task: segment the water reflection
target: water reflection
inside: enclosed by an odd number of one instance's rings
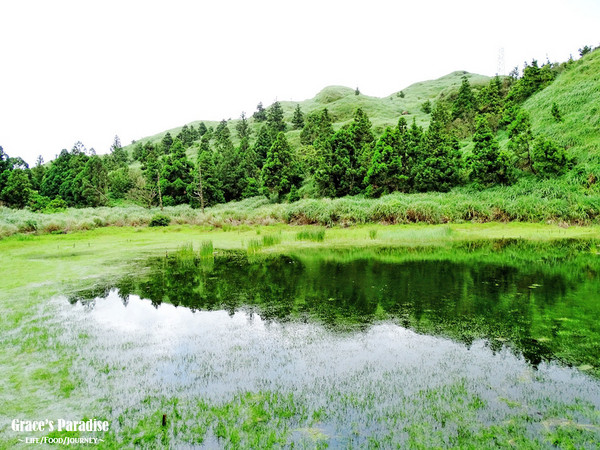
[[[534,245],[511,240],[463,245],[447,249],[391,249],[319,250],[301,254],[250,257],[244,253],[229,252],[213,257],[200,256],[188,247],[173,255],[147,260],[141,275],[124,277],[120,280],[76,295],[70,299],[72,303],[79,301],[96,310],[107,320],[144,324],[156,319],[179,328],[168,320],[195,321],[193,311],[226,311],[231,317],[240,311],[266,322],[306,322],[322,324],[333,331],[368,330],[375,322],[388,321],[419,333],[447,337],[470,346],[479,338],[496,353],[507,344],[536,368],[541,362],[555,360],[570,365],[583,366],[594,373],[600,356],[600,325],[596,319],[600,313],[600,258],[588,250],[594,243],[577,241],[546,245]],[[139,296],[155,307],[162,305],[160,319],[145,316],[138,304],[128,303],[131,295]],[[107,297],[112,289],[127,308],[126,315],[98,299]],[[184,307],[189,311],[176,315],[174,307]]]

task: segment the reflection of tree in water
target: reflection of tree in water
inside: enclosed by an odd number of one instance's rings
[[[365,257],[364,251],[358,259],[346,258],[342,261],[327,259],[290,257],[281,255],[249,259],[246,254],[232,252],[215,258],[175,254],[149,260],[145,271],[138,277],[124,277],[113,285],[78,293],[72,302],[106,296],[111,288],[117,288],[125,306],[130,293],[151,300],[156,307],[163,302],[196,310],[226,310],[231,314],[240,309],[258,313],[264,320],[311,320],[320,322],[333,329],[361,329],[379,319],[389,319],[418,332],[446,336],[470,345],[474,339],[487,338],[492,349],[499,350],[505,341],[515,346],[533,366],[564,353],[561,332],[564,322],[556,318],[565,309],[565,298],[576,296],[582,279],[569,276],[569,265],[548,272],[543,265],[528,265],[457,262],[431,259],[394,262]],[[599,287],[598,277],[585,277],[595,288]],[[547,335],[543,340],[538,339],[545,330]],[[597,327],[587,333],[600,333]]]

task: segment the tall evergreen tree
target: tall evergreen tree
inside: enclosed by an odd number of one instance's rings
[[[171,147],[173,144],[173,139],[170,133],[171,132],[167,132],[161,141],[161,146],[162,152],[163,154],[167,154],[171,151]]]
[[[272,193],[278,196],[289,193],[292,187],[298,187],[301,180],[301,171],[298,163],[291,150],[284,133],[280,131],[268,152],[267,157],[262,169],[261,175],[263,185]]]
[[[115,169],[121,167],[127,166],[129,159],[127,152],[123,148],[120,141],[118,135],[115,135],[113,143],[110,148],[109,165],[110,169]]]
[[[202,199],[205,206],[211,206],[225,201],[221,187],[221,183],[217,175],[217,170],[214,155],[209,146],[207,140],[203,140],[200,145],[198,153],[198,166],[196,172],[196,180],[194,180],[194,185],[189,188],[190,192],[194,192],[195,196],[195,204],[200,204]]]
[[[508,158],[499,150],[499,146],[485,116],[478,116],[476,126],[476,130],[473,136],[474,147],[473,152],[467,159],[467,166],[470,170],[470,180],[484,186],[488,186],[499,183],[505,184],[510,181],[510,164]]]
[[[259,130],[256,140],[252,148],[255,153],[257,157],[257,167],[262,168],[268,152],[273,142],[273,140],[266,125],[263,124]]]
[[[257,122],[263,122],[267,120],[267,112],[264,108],[262,102],[259,102],[257,106],[257,110],[253,113],[253,119]]]
[[[424,149],[423,156],[415,170],[414,189],[418,191],[437,191],[444,192],[449,190],[460,182],[460,172],[462,164],[458,141],[450,136],[447,130],[449,115],[443,104],[439,102],[432,113],[432,119],[424,139]]]
[[[245,112],[242,112],[240,116],[240,120],[236,125],[236,129],[238,137],[241,140],[250,138],[251,132],[248,121],[246,117]]]
[[[176,138],[173,142],[170,153],[166,158],[162,167],[161,186],[162,202],[167,206],[188,203],[194,194],[186,192],[193,179],[193,166],[188,159],[182,142]]]
[[[272,135],[276,137],[279,132],[285,132],[287,127],[285,123],[284,118],[283,110],[280,103],[276,101],[267,109],[267,124]]]
[[[302,112],[299,104],[297,104],[295,109],[294,112],[292,119],[293,128],[295,129],[299,129],[303,128],[304,124],[304,115]]]
[[[533,134],[531,129],[531,125],[528,113],[524,110],[519,108],[515,118],[510,124],[508,128],[509,135],[510,141],[509,139],[508,147],[515,155],[518,167],[525,170],[534,171],[531,149],[533,141]]]
[[[243,175],[242,171],[240,154],[231,141],[230,132],[226,121],[222,120],[214,134],[214,149],[216,156],[217,173],[220,180],[223,193],[226,202],[240,199],[242,189],[241,184]]]
[[[82,170],[78,173],[73,182],[75,199],[78,206],[96,207],[106,205],[108,201],[108,172],[100,157],[96,155],[92,155],[87,160]]]
[[[476,100],[467,77],[463,75],[461,85],[452,107],[452,118],[454,119],[461,118],[465,120],[473,119],[472,118],[475,112],[476,104]]]
[[[377,141],[374,150],[373,157],[365,178],[366,192],[368,196],[377,197],[394,191],[398,189],[401,164],[399,149],[400,146],[398,132],[388,127]]]
[[[303,145],[314,145],[317,140],[321,140],[324,141],[330,138],[333,134],[332,120],[326,108],[321,111],[309,114],[306,118],[304,126],[300,135],[300,140]]]

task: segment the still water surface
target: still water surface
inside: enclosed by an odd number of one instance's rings
[[[295,401],[323,417],[310,425],[330,445],[364,444],[368,436],[392,443],[406,443],[413,427],[426,423],[451,435],[464,419],[475,429],[512,420],[514,414],[545,418],[524,427],[532,439],[548,430],[561,414],[547,414],[573,404],[584,404],[583,412],[569,412],[569,420],[584,423],[592,434],[600,432],[588,413],[600,410],[600,384],[597,377],[600,354],[600,260],[589,243],[571,242],[539,248],[517,242],[497,243],[448,249],[407,249],[333,250],[256,257],[233,252],[204,257],[186,248],[175,254],[145,261],[133,275],[72,296],[68,314],[82,316],[91,335],[88,358],[78,369],[108,397],[115,415],[151,396],[177,397],[183,402],[199,398],[212,402],[227,402],[237,394],[247,392],[293,393]],[[300,422],[289,437],[293,441],[309,441]],[[452,426],[440,417],[467,415]]]

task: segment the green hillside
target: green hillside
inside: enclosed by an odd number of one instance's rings
[[[415,118],[418,125],[425,126],[429,123],[429,115],[421,112],[421,105],[427,100],[433,101],[450,93],[457,90],[461,83],[461,77],[466,76],[471,84],[475,88],[489,82],[490,77],[461,71],[456,71],[437,79],[418,82],[382,98],[369,96],[363,94],[355,95],[355,89],[342,86],[327,86],[312,98],[301,101],[280,101],[285,119],[290,124],[296,104],[300,105],[302,112],[306,115],[327,108],[334,122],[334,130],[339,128],[352,120],[356,108],[362,108],[369,117],[373,125],[373,130],[376,135],[380,135],[387,126],[395,126],[403,113],[409,123]],[[173,137],[180,132],[182,127],[162,131],[154,135],[141,138],[136,142],[159,142],[168,131]],[[300,130],[290,130],[287,134],[290,141],[293,145],[299,143]],[[186,124],[197,127],[200,122],[204,122],[207,127],[216,127],[219,122],[212,120],[199,120]],[[237,145],[236,137],[233,131],[239,119],[229,121],[232,137]],[[260,124],[256,123],[250,118],[251,127],[256,130]],[[253,112],[247,112],[247,116],[251,116]],[[128,150],[134,146],[128,146]],[[403,91],[404,97],[400,96]]]
[[[545,135],[568,149],[570,153],[576,157],[579,163],[588,166],[598,166],[600,162],[600,51],[596,50],[570,65],[567,70],[563,71],[551,85],[536,94],[526,101],[524,108],[530,112],[534,133]],[[552,103],[557,103],[562,118],[562,122],[557,122],[551,114]]]

